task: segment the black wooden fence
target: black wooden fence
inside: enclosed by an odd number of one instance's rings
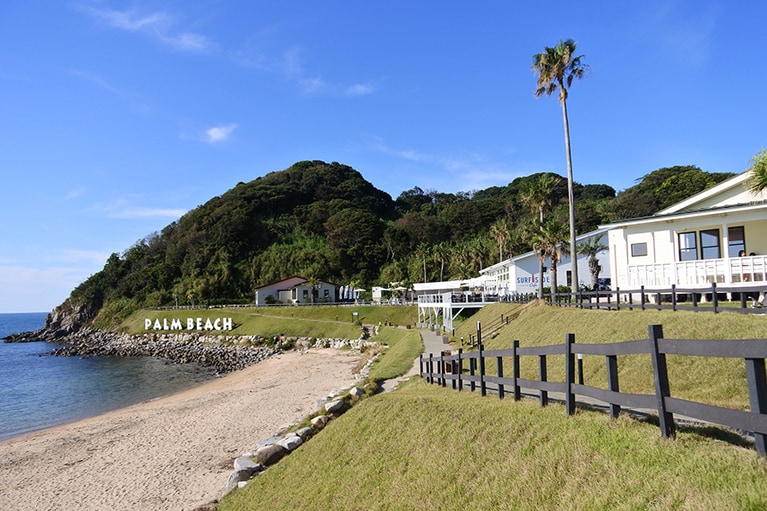
[[[581,291],[573,293],[562,293],[548,294],[543,297],[550,305],[595,309],[619,310],[624,309],[639,309],[711,311],[716,313],[725,311],[762,314],[767,313],[767,308],[758,301],[766,290],[764,286],[755,285],[748,287],[719,286],[712,282],[709,288],[680,288],[673,284],[670,288],[646,290],[643,286],[637,289],[622,289],[595,291]]]
[[[675,436],[674,414],[700,421],[729,427],[739,431],[753,433],[757,452],[763,457],[767,457],[767,379],[764,360],[767,356],[767,339],[739,340],[689,340],[663,339],[662,325],[649,325],[649,339],[603,344],[576,344],[574,334],[567,334],[564,344],[534,347],[519,347],[519,341],[514,341],[512,349],[484,350],[478,328],[479,347],[477,351],[422,355],[420,359],[420,375],[429,382],[446,386],[450,380],[452,388],[459,390],[468,387],[472,392],[478,388],[483,397],[489,390],[495,391],[502,400],[507,393],[513,394],[514,400],[520,400],[522,388],[536,390],[542,407],[548,403],[550,391],[564,394],[566,412],[571,415],[575,410],[576,396],[584,396],[608,405],[611,417],[615,419],[624,407],[628,409],[657,411],[662,436],[668,439]],[[750,412],[709,405],[671,397],[666,362],[666,355],[694,356],[744,359],[750,402]],[[655,388],[655,394],[633,394],[619,392],[618,356],[649,353],[652,360]],[[607,369],[606,389],[582,384],[582,380],[576,384],[576,355],[596,355],[605,357]],[[565,382],[547,381],[547,359],[548,355],[565,355]],[[538,357],[539,378],[535,380],[520,378],[520,358],[526,356]],[[511,377],[504,376],[504,359],[511,359]],[[495,363],[496,375],[487,374],[486,367],[487,363]],[[468,375],[463,372],[464,361],[468,361]]]

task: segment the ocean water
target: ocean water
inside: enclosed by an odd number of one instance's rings
[[[57,345],[43,342],[21,343],[0,343],[0,441],[28,434],[38,430],[89,417],[190,388],[214,377],[215,370],[192,364],[179,365],[148,357],[56,357],[48,355]],[[0,314],[0,338],[13,333],[36,330],[44,326],[46,313]]]

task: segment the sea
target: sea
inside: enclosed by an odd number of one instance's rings
[[[163,360],[147,357],[57,357],[50,354],[57,345],[45,342],[11,343],[0,342],[0,441],[23,436],[47,428],[100,414],[191,388],[215,377],[215,370],[194,364],[170,364]],[[10,334],[36,330],[44,326],[47,313],[0,313],[0,339]]]

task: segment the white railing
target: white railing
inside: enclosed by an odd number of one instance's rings
[[[737,258],[721,259],[712,259],[641,265],[629,265],[628,270],[628,287],[636,288],[642,286],[667,288],[673,285],[688,287],[706,287],[713,283],[729,285],[741,285],[745,286],[767,282],[767,256],[750,256]]]

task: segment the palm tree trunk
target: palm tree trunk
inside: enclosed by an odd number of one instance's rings
[[[565,98],[562,103],[567,166],[568,193],[569,205],[570,252],[572,281],[571,292],[577,292],[579,288],[578,270],[577,263],[576,238],[574,200],[574,188],[570,142],[569,125]]]
[[[557,273],[557,266],[556,255],[552,255],[551,258],[551,289],[550,289],[552,304],[554,304],[556,300],[556,294],[558,290]]]

